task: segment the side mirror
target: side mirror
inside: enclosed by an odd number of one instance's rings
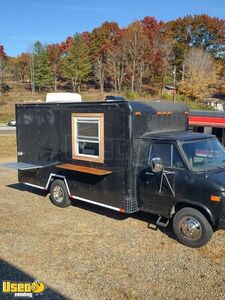
[[[155,157],[157,158],[152,158],[151,163],[152,172],[154,173],[158,173],[162,172],[163,168],[163,166],[162,161],[160,157]]]

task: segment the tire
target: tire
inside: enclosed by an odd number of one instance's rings
[[[176,236],[179,241],[183,244],[189,247],[195,248],[199,248],[207,244],[210,240],[213,234],[212,227],[204,215],[196,209],[187,207],[180,210],[175,214],[173,221],[173,229]]]
[[[69,197],[64,181],[58,179],[54,181],[53,182],[51,185],[50,192],[51,194],[50,199],[53,204],[59,207],[63,208],[68,207],[71,203],[71,199],[70,201]]]

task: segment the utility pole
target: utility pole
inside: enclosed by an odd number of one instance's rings
[[[176,99],[176,66],[174,66],[173,75],[173,83],[174,87],[173,94],[173,100],[175,103]]]

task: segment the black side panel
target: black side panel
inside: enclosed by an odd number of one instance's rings
[[[17,106],[17,121],[18,151],[21,155],[17,158],[21,162],[27,162],[35,164],[51,163],[57,161],[64,163],[73,163],[79,165],[103,169],[112,170],[111,174],[104,176],[98,176],[72,171],[64,170],[54,167],[25,171],[19,171],[19,181],[28,183],[39,186],[45,187],[51,174],[58,174],[66,177],[70,191],[72,195],[113,206],[120,208],[126,207],[125,200],[129,183],[128,176],[133,176],[128,172],[130,161],[130,138],[128,124],[129,110],[127,105],[121,104],[103,105],[95,104],[90,108],[91,104],[85,105],[48,105],[25,105]],[[105,160],[103,164],[86,161],[72,160],[72,138],[71,119],[72,113],[83,113],[104,113],[105,156]]]
[[[62,152],[61,130],[63,121],[60,115],[60,110],[56,109],[46,109],[42,106],[34,106],[30,108],[19,106],[17,113],[17,151],[22,155],[18,157],[18,161],[25,162],[36,164],[41,164],[54,162],[59,160]]]
[[[118,172],[114,173],[104,176],[96,176],[89,174],[70,172],[64,173],[67,179],[71,194],[77,197],[85,198],[90,200],[119,208],[124,208],[125,206],[124,200],[126,181],[125,183],[126,174],[123,172]]]

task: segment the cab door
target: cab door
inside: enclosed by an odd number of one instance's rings
[[[154,213],[160,215],[164,216],[169,217],[171,213],[171,210],[175,202],[176,196],[178,193],[180,197],[185,191],[185,181],[187,176],[187,172],[184,166],[184,164],[178,151],[175,144],[167,142],[158,141],[154,141],[149,144],[148,160],[147,164],[141,171],[139,177],[139,185],[140,205],[140,209],[146,211]],[[163,172],[158,173],[154,173],[151,168],[151,163],[152,159],[157,157],[161,158],[163,166]]]

